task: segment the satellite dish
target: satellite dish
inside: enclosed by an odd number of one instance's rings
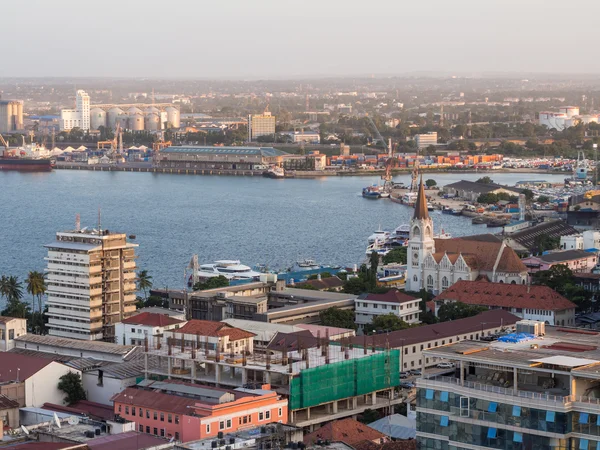
[[[25,426],[21,425],[21,428],[23,432],[27,435],[29,435],[29,431]]]
[[[70,425],[77,425],[79,422],[79,418],[75,416],[70,416],[68,419],[69,426]]]
[[[54,420],[57,427],[60,428],[61,428],[61,424],[59,419],[55,411],[53,414],[53,416]]]

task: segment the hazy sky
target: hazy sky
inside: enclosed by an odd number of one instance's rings
[[[520,72],[600,73],[598,18],[600,14],[600,1],[527,0],[128,0],[0,0],[2,26],[0,76],[121,76],[226,78],[291,77],[318,75],[344,76],[372,74],[402,74],[416,71],[475,72],[497,71]]]

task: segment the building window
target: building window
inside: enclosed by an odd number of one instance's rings
[[[412,349],[412,353],[416,353],[416,346],[413,346]]]
[[[135,328],[132,328],[131,331],[133,333],[135,333]]]
[[[378,308],[378,304],[374,303],[373,306],[374,309],[377,309]]]
[[[226,423],[226,427],[229,428],[233,427],[232,426],[232,420],[230,419],[228,419]]]
[[[264,419],[264,417],[263,412],[259,412],[259,416],[258,419],[259,421],[263,421]]]
[[[175,424],[179,424],[179,416],[177,415],[175,415]]]
[[[243,424],[246,424],[248,422],[248,418],[249,417],[245,416],[243,418]]]
[[[129,406],[126,406],[125,409],[125,414],[128,415],[129,413]]]
[[[164,414],[162,411],[160,414],[160,421],[163,422],[164,422]]]
[[[118,408],[118,412],[121,413],[122,409],[122,407],[119,403]]]
[[[268,410],[265,412],[265,416],[268,421],[270,418],[270,410]]]
[[[158,413],[155,411],[154,410],[153,416],[154,420],[158,420]]]
[[[163,428],[161,428],[160,433],[161,437],[165,437],[165,429]]]
[[[153,433],[154,435],[158,435],[158,430],[155,426],[155,428],[153,428]]]
[[[143,416],[143,409],[141,408],[139,408],[139,417],[142,418]]]
[[[149,419],[150,417],[150,412],[147,408],[146,410],[146,418]]]
[[[136,408],[134,407],[132,407],[132,416],[136,416]]]
[[[206,427],[206,433],[209,434],[210,434],[210,424],[207,424]]]
[[[442,279],[442,287],[441,285],[442,290],[444,290],[448,288],[448,281],[447,277],[444,276]]]
[[[220,421],[219,424],[219,430],[223,430],[225,427],[225,423],[224,421]]]
[[[167,419],[168,423],[172,423],[172,415],[170,414],[168,414]]]
[[[143,433],[144,429],[144,426],[140,424],[138,428],[140,433]]]
[[[278,416],[281,417],[282,415],[282,408],[279,408],[278,411]]]
[[[427,289],[429,290],[433,290],[434,286],[434,283],[432,275],[428,275],[427,280]]]
[[[179,441],[179,432],[175,432],[175,440],[178,441]]]

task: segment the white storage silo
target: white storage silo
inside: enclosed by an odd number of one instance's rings
[[[144,111],[145,119],[145,129],[148,131],[158,131],[161,129],[160,124],[161,126],[160,119],[160,111],[155,107],[149,107]]]
[[[168,125],[171,128],[179,128],[180,126],[180,112],[178,108],[171,106],[170,106],[166,108]]]
[[[93,108],[90,112],[90,126],[92,130],[98,130],[101,126],[106,128],[107,122],[107,112],[100,108]]]
[[[113,131],[116,127],[117,122],[119,122],[121,117],[125,116],[125,113],[121,108],[117,107],[112,107],[114,108],[110,108],[107,114],[107,127],[113,129]]]
[[[135,107],[128,108],[128,129],[135,131],[144,131],[144,118],[143,113],[140,109]]]

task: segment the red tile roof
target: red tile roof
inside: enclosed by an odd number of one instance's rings
[[[86,443],[90,450],[138,450],[148,448],[155,448],[166,444],[166,440],[155,436],[143,433],[138,433],[134,431],[111,435],[106,435],[86,441]]]
[[[199,400],[197,399],[163,393],[151,390],[139,389],[129,387],[112,398],[114,404],[118,403],[151,409],[179,414],[189,414],[193,411],[187,407],[195,405]],[[124,411],[120,414],[124,417]]]
[[[467,281],[463,280],[454,284],[437,296],[433,301],[448,300],[458,301],[468,304],[494,307],[523,308],[559,311],[570,309],[574,309],[576,305],[547,286],[534,286],[485,282],[487,281]]]
[[[418,300],[418,299],[414,297],[396,289],[392,289],[384,294],[366,294],[359,296],[359,299],[362,299],[374,301],[394,303],[403,303]]]
[[[177,333],[190,334],[204,336],[209,336],[218,337],[229,336],[229,339],[233,341],[253,337],[256,335],[247,331],[232,327],[224,323],[204,320],[190,320],[182,327],[177,330],[169,330]]]
[[[83,449],[87,450],[87,444],[79,444],[72,442],[68,443],[62,442],[22,442],[24,443],[17,444],[13,446],[7,447],[11,450],[48,450],[77,449]]]
[[[19,403],[16,401],[12,400],[7,397],[3,395],[0,395],[0,410],[19,408]]]
[[[48,365],[54,363],[54,361],[50,359],[41,357],[30,356],[9,352],[3,352],[0,357],[0,383],[15,381],[18,379],[23,381],[30,377]]]
[[[114,420],[114,411],[111,406],[86,400],[81,400],[70,406],[59,405],[50,403],[44,403],[43,408],[54,411],[88,416],[93,419],[100,420]]]
[[[304,443],[310,445],[314,443],[318,440],[341,441],[351,446],[362,441],[366,440],[370,441],[382,439],[387,439],[385,435],[374,429],[351,418],[331,422],[304,437]]]
[[[170,317],[170,316],[163,314],[144,312],[128,318],[123,320],[122,319],[122,323],[129,324],[144,325],[154,327],[163,327],[183,323],[184,321]]]
[[[307,285],[309,285],[319,290],[339,288],[343,286],[344,282],[336,276],[324,278],[320,279],[322,280],[313,279],[302,282],[295,285],[296,288],[302,288]]]

